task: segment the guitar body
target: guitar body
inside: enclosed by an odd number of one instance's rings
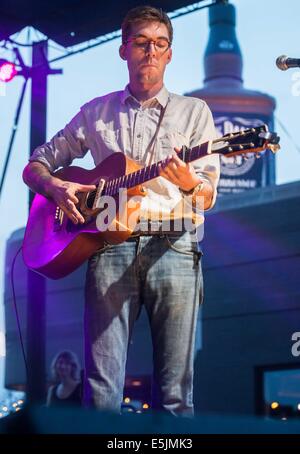
[[[53,279],[61,278],[72,272],[83,263],[98,249],[103,247],[105,243],[118,244],[126,240],[131,234],[138,220],[140,205],[139,196],[144,196],[145,192],[140,184],[127,191],[128,201],[134,196],[134,203],[128,203],[125,210],[118,211],[118,197],[115,198],[117,207],[116,214],[109,222],[110,228],[100,231],[96,224],[96,216],[91,217],[85,224],[73,224],[57,206],[54,201],[39,194],[35,195],[30,211],[23,243],[23,256],[25,264],[31,269]],[[121,177],[141,168],[133,161],[125,157],[124,153],[114,153],[92,170],[88,170],[73,166],[56,171],[55,176],[65,181],[70,181],[85,184],[98,184],[101,179],[107,180]],[[57,219],[58,209],[61,216],[60,222]],[[130,228],[127,222],[130,216]],[[80,194],[76,195],[80,198]]]

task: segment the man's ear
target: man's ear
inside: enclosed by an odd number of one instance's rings
[[[126,52],[126,48],[124,44],[122,44],[119,48],[119,54],[121,58],[121,59],[126,60],[127,60],[125,50]]]
[[[168,50],[168,59],[167,64],[171,62],[172,58],[172,48],[171,48],[169,49]]]

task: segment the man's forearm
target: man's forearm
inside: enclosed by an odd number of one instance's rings
[[[23,172],[23,180],[30,188],[33,192],[41,194],[45,196],[51,196],[51,188],[55,183],[59,181],[59,179],[52,176],[48,169],[42,164],[38,162],[30,162],[25,168]]]

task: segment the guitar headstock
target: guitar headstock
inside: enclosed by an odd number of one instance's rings
[[[249,153],[254,153],[258,154],[266,149],[270,149],[273,153],[277,152],[280,148],[279,142],[280,138],[276,133],[269,132],[267,125],[263,124],[263,125],[234,133],[230,133],[225,135],[219,139],[215,140],[212,145],[212,152],[221,154],[227,157]]]

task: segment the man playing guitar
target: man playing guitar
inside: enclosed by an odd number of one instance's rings
[[[203,100],[171,94],[163,83],[166,66],[171,61],[173,32],[170,20],[164,12],[153,7],[141,6],[128,12],[122,24],[122,43],[119,50],[120,57],[128,63],[129,83],[124,90],[99,97],[84,105],[76,116],[48,142],[35,150],[23,174],[24,181],[32,190],[52,200],[74,225],[84,224],[85,218],[79,207],[79,194],[96,190],[96,185],[63,180],[54,175],[57,168],[69,166],[74,158],[83,157],[90,149],[96,165],[115,153],[120,151],[143,167],[164,159],[164,164],[159,167],[159,177],[148,182],[140,209],[140,228],[120,244],[107,244],[90,257],[86,276],[84,405],[119,412],[123,396],[127,350],[134,323],[144,305],[148,315],[153,340],[153,408],[177,415],[193,415],[193,368],[195,335],[199,303],[202,299],[203,288],[200,253],[197,241],[189,230],[174,228],[174,222],[169,222],[168,229],[164,228],[164,221],[174,221],[174,214],[186,196],[201,198],[204,210],[211,208],[215,202],[219,171],[219,158],[217,154],[208,155],[190,164],[179,158],[178,153],[183,146],[192,147],[215,138],[216,134],[211,112]],[[197,216],[197,228],[204,222],[203,216]],[[154,219],[157,228],[150,228]]]

